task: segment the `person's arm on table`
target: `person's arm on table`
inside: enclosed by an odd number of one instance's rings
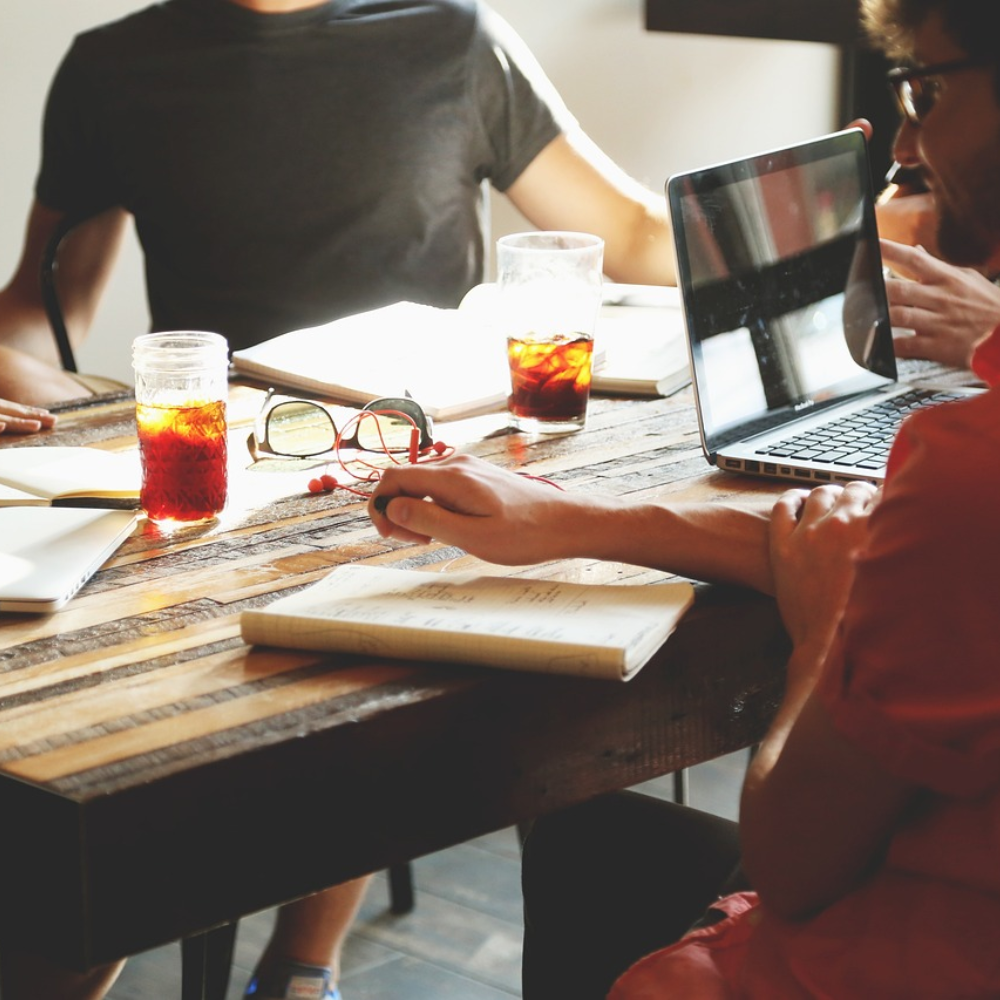
[[[914,330],[914,334],[897,337],[894,343],[897,356],[905,358],[926,358],[957,367],[969,367],[972,352],[976,344],[1000,323],[1000,289],[976,270],[952,265],[938,259],[921,247],[912,247],[886,240],[881,240],[883,262],[901,276],[901,280],[887,280],[886,288],[892,327]]]
[[[506,565],[520,565],[569,558],[597,558],[661,569],[696,579],[745,585],[769,593],[772,587],[768,553],[768,513],[709,504],[675,504],[641,503],[560,490],[467,456],[457,456],[438,463],[387,469],[368,507],[379,534],[405,541],[425,542],[434,539],[459,546],[483,560]]]
[[[649,190],[630,177],[597,147],[583,132],[559,135],[541,151],[506,192],[515,207],[540,229],[581,231],[599,234],[605,241],[604,272],[616,281],[640,284],[674,284],[676,280],[672,237],[665,198]]]
[[[863,484],[852,484],[841,491],[824,486],[807,495],[795,490],[781,498],[772,513],[771,558],[779,606],[793,643],[783,703],[749,769],[742,794],[740,820],[743,865],[753,886],[771,911],[788,918],[804,918],[848,892],[880,854],[898,816],[908,801],[913,788],[887,773],[865,753],[838,733],[816,692],[853,581],[855,556],[863,543],[874,490]]]
[[[0,396],[28,404],[42,405],[81,396],[81,385],[63,372],[42,297],[39,277],[42,253],[65,216],[35,201],[30,212],[21,258],[9,284],[0,291],[0,347],[6,352],[0,370]],[[74,347],[80,346],[89,329],[124,235],[127,215],[123,210],[111,210],[84,222],[67,237],[59,253],[58,290],[65,321]]]
[[[39,278],[42,253],[64,217],[63,213],[50,209],[36,201],[31,208],[21,257],[11,281],[0,292],[0,346],[20,352],[36,364],[8,364],[0,374],[0,394],[25,403],[44,403],[80,395],[80,385],[62,373],[58,352],[45,310]],[[58,287],[60,301],[73,346],[78,348],[88,332],[121,244],[128,216],[124,211],[114,209],[81,223],[66,239],[59,252]]]

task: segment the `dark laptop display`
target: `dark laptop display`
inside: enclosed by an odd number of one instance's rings
[[[899,407],[889,404],[889,422],[867,442],[862,434],[830,449],[806,436],[817,423],[830,421],[833,406],[857,411],[873,400],[899,393],[874,209],[874,200],[863,133],[855,128],[791,147],[671,177],[667,186],[702,439],[708,460],[730,470],[788,477],[840,481],[853,478],[882,479],[886,453],[900,418]],[[789,433],[799,439],[797,456],[783,444]]]

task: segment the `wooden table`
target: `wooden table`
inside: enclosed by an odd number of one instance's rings
[[[632,682],[622,685],[539,675],[249,648],[238,637],[239,612],[311,583],[341,562],[360,561],[444,572],[483,565],[451,547],[403,545],[379,539],[358,501],[346,495],[305,493],[306,473],[235,472],[230,508],[216,524],[166,535],[146,523],[63,611],[48,617],[5,615],[0,622],[0,929],[7,941],[43,945],[58,959],[81,968],[156,946],[368,872],[750,745],[761,736],[780,694],[787,643],[772,601],[734,589],[704,587],[678,632]],[[554,478],[569,488],[624,494],[755,502],[781,489],[706,470],[687,397],[667,401],[593,400],[589,427],[580,435],[537,441],[498,431],[499,417],[441,427],[438,434],[498,463]],[[42,443],[134,447],[133,406],[120,400],[67,412]],[[506,572],[588,581],[647,582],[664,576],[635,567],[575,561]],[[260,391],[237,386],[230,404],[234,466],[244,466],[246,428],[260,402]]]

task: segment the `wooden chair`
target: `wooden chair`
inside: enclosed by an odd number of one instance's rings
[[[238,921],[234,921],[182,940],[182,1000],[225,1000],[229,982]],[[58,258],[60,246],[75,226],[87,220],[67,217],[57,228],[44,249],[40,266],[40,285],[46,313],[63,369],[73,373],[78,369],[57,288]],[[390,910],[395,916],[411,912],[415,904],[411,865],[405,862],[390,867],[387,871],[389,886]]]

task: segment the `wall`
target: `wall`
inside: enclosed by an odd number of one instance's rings
[[[642,0],[571,0],[543,5],[536,0],[494,0],[494,7],[519,30],[590,135],[629,172],[659,192],[671,172],[811,137],[835,126],[836,51],[821,45],[672,35],[644,32]],[[41,0],[17,3],[5,2],[0,35],[0,245],[0,280],[5,281],[17,263],[39,155],[39,125],[48,83],[60,58],[76,32],[142,7],[137,0]],[[128,349],[132,337],[149,326],[142,287],[141,255],[133,238],[129,241],[86,347],[81,353],[81,367],[130,380]],[[499,196],[494,199],[494,236],[526,225]]]
[[[653,189],[662,192],[669,174],[805,139],[835,128],[838,55],[833,47],[813,44],[645,32],[643,0],[570,0],[564,4],[540,4],[535,0],[493,0],[492,6],[518,29],[586,131],[627,171]],[[498,204],[494,218],[501,231],[523,223],[509,207]]]
[[[42,111],[50,80],[61,58],[76,32],[117,18],[144,5],[136,0],[32,0],[26,3],[5,0],[0,21],[0,232],[0,282],[6,283],[18,261],[40,155],[40,127]],[[88,342],[78,357],[80,368],[131,381],[130,348],[132,337],[147,330],[149,322],[144,296],[141,257],[136,241],[131,237],[115,271]]]

